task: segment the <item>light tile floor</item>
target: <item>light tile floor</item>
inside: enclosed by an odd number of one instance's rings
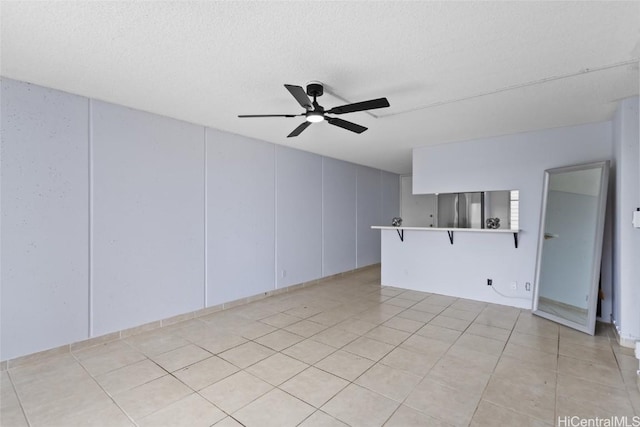
[[[630,350],[617,345],[609,327],[602,325],[594,338],[534,316],[527,310],[389,287],[380,287],[380,268],[370,268],[317,285],[256,301],[250,304],[115,341],[17,367],[1,372],[1,426],[260,426],[447,426],[558,425],[559,417],[603,418],[640,415],[640,396],[636,384],[637,361]]]

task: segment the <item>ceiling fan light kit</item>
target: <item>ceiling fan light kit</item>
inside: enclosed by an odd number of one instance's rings
[[[325,120],[323,114],[316,112],[308,112],[306,115],[306,120],[309,122],[313,123],[317,123]]]
[[[363,126],[338,118],[329,116],[326,114],[334,114],[338,115],[348,113],[388,107],[391,106],[386,98],[381,98],[355,103],[343,105],[327,110],[317,103],[317,97],[322,96],[324,92],[323,85],[319,82],[313,81],[307,84],[306,92],[302,87],[294,85],[285,84],[284,86],[305,110],[303,114],[274,114],[252,115],[239,115],[238,118],[275,117],[305,117],[305,121],[290,133],[287,137],[296,137],[311,124],[326,121],[330,124],[360,134],[368,129]],[[312,102],[309,97],[313,98]]]

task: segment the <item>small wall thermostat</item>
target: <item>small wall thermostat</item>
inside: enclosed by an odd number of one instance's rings
[[[633,212],[633,216],[632,223],[635,228],[640,228],[640,208],[637,208],[636,211]]]

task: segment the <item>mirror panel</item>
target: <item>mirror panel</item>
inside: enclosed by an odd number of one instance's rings
[[[418,195],[412,194],[410,186],[411,182],[410,177],[403,177],[401,192],[401,211],[402,225],[408,227],[466,228],[494,228],[512,230],[519,230],[519,190],[514,190],[454,193],[422,194]],[[493,219],[488,223],[488,219]]]
[[[593,334],[595,327],[595,316],[600,269],[600,261],[608,176],[608,161],[599,163],[554,169],[546,171],[543,195],[543,206],[537,262],[536,285],[533,310],[538,315],[588,333]]]
[[[470,192],[460,193],[441,193],[437,195],[437,205],[438,209],[436,222],[438,228],[466,228],[481,229],[485,228],[518,230],[519,190],[506,190],[504,191]]]

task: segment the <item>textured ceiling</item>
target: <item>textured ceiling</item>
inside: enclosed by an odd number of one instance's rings
[[[638,59],[640,55],[640,2],[354,2],[230,2],[17,2],[1,1],[1,75],[325,155],[400,173],[411,172],[411,148],[431,144],[606,120],[611,118],[618,99],[639,94]],[[387,96],[391,108],[339,116],[370,128],[360,136],[326,123],[314,124],[297,138],[285,138],[303,119],[298,118],[238,119],[237,114],[301,113],[301,109],[282,84],[304,85],[312,79],[324,82],[329,93],[318,100],[325,107]]]

